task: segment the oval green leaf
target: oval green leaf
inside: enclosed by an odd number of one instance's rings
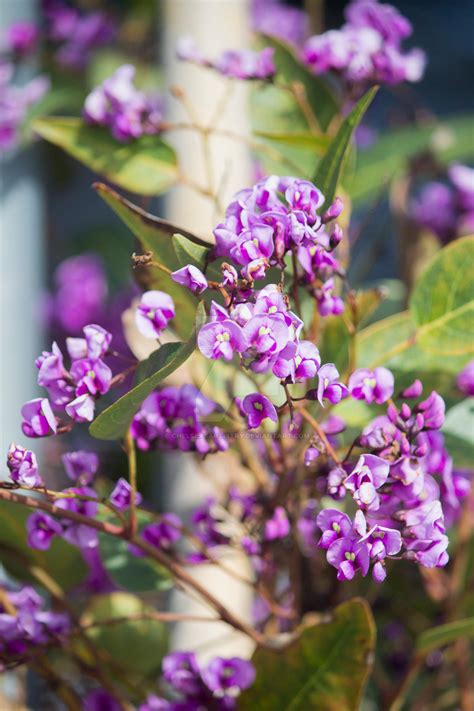
[[[65,117],[50,117],[38,119],[32,123],[32,128],[38,135],[62,149],[96,173],[125,189],[141,195],[154,196],[167,190],[177,182],[178,174],[177,158],[173,148],[157,136],[145,136],[125,144],[118,142],[106,128],[87,125],[81,118]]]

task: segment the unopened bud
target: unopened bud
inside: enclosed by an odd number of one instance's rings
[[[390,421],[395,424],[397,422],[398,418],[398,411],[396,407],[392,404],[390,404],[387,409],[387,416]]]
[[[322,216],[322,220],[323,224],[335,219],[340,215],[344,208],[344,203],[340,197],[336,197],[333,202],[328,209]]]
[[[409,406],[405,403],[403,403],[400,409],[400,415],[403,420],[408,420],[411,415],[411,410]]]
[[[401,392],[401,396],[405,398],[416,398],[422,395],[423,389],[422,382],[417,378],[410,386]]]
[[[331,250],[334,250],[340,243],[343,237],[343,233],[341,227],[337,224],[335,224],[329,238],[329,245]]]

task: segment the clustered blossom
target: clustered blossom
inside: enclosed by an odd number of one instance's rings
[[[71,622],[67,615],[44,609],[44,600],[31,586],[25,586],[19,589],[4,591],[5,596],[8,601],[8,605],[0,599],[0,666],[3,661],[11,663],[14,658],[25,662],[31,652],[37,652],[37,648],[48,645],[52,642],[57,643],[62,638],[67,636],[71,627]]]
[[[21,86],[14,83],[14,66],[8,61],[0,59],[0,153],[14,148],[19,143],[21,136],[21,128],[29,108],[35,104],[46,94],[50,87],[49,79],[44,76],[37,76]]]
[[[51,352],[44,351],[36,360],[35,364],[38,370],[38,384],[47,390],[49,398],[37,398],[26,403],[21,411],[23,417],[22,428],[25,435],[29,437],[41,437],[58,433],[58,419],[53,410],[66,412],[73,421],[80,422],[89,422],[93,420],[96,400],[109,391],[112,379],[112,371],[102,358],[108,353],[112,335],[100,326],[95,324],[89,324],[83,328],[83,338],[67,338],[66,345],[71,364],[66,370],[63,354],[57,343],[53,343]]]
[[[148,95],[137,89],[133,82],[135,75],[135,66],[126,63],[120,67],[99,86],[94,89],[87,97],[85,101],[83,114],[86,121],[91,124],[109,128],[114,138],[121,142],[127,142],[145,135],[153,135],[159,133],[163,117],[163,101],[161,95]]]
[[[325,197],[317,187],[308,181],[292,177],[271,176],[257,182],[253,187],[243,190],[236,194],[226,210],[225,221],[217,226],[214,231],[215,241],[214,256],[229,259],[239,268],[243,284],[239,285],[236,278],[231,276],[232,265],[223,265],[223,286],[234,292],[234,302],[245,299],[245,290],[256,281],[263,279],[269,267],[285,268],[285,257],[290,251],[300,272],[293,276],[314,296],[320,315],[340,314],[343,309],[343,302],[335,293],[334,277],[342,274],[341,267],[333,252],[342,239],[342,231],[338,224],[329,225],[342,213],[343,201],[337,197],[332,204],[323,211]]]
[[[319,546],[327,551],[327,561],[336,568],[339,580],[351,580],[358,571],[365,577],[371,565],[374,580],[381,583],[386,577],[385,561],[392,557],[399,556],[414,560],[424,567],[443,567],[448,561],[445,511],[445,505],[459,508],[459,495],[455,494],[451,459],[444,448],[442,435],[438,431],[444,423],[444,400],[434,391],[429,397],[411,407],[405,401],[398,409],[393,403],[389,404],[386,415],[378,417],[365,428],[358,444],[371,452],[360,456],[355,464],[345,463],[336,476],[328,477],[328,494],[337,500],[344,499],[347,494],[351,496],[358,509],[354,519],[336,509],[324,509],[317,515],[316,522],[321,532]],[[364,396],[372,399],[375,391],[370,382]],[[356,377],[357,385],[356,396],[360,394],[360,379]],[[414,386],[414,398],[420,395],[419,388]],[[379,402],[388,400],[387,393]],[[393,381],[389,387],[393,392]]]
[[[392,6],[388,4],[382,4],[375,0],[353,0],[347,7],[345,11],[346,24],[339,30],[331,30],[307,39],[302,52],[302,59],[311,69],[317,75],[333,72],[341,77],[350,88],[374,83],[395,84],[405,81],[417,82],[422,78],[426,61],[424,52],[417,47],[404,53],[401,43],[412,34],[412,27],[409,21]]]
[[[276,70],[273,58],[274,50],[268,47],[260,51],[244,50],[226,50],[213,60],[207,59],[200,51],[191,37],[183,37],[178,40],[176,51],[177,57],[181,60],[191,62],[200,66],[212,68],[227,77],[235,79],[254,80],[267,80],[272,78]]]
[[[114,37],[116,33],[115,23],[107,14],[101,11],[82,13],[76,8],[71,6],[62,0],[43,0],[43,14],[46,20],[48,39],[56,45],[55,58],[59,64],[67,68],[77,70],[83,69],[87,64],[94,49],[108,44]]]
[[[13,23],[6,29],[0,41],[0,50],[22,57],[26,56],[34,52],[37,46],[39,38],[39,30],[33,22],[25,20],[21,20]]]
[[[453,164],[448,168],[445,181],[432,181],[423,186],[416,197],[411,201],[410,210],[411,217],[419,227],[429,230],[435,234],[441,242],[447,243],[460,236],[471,234],[474,230],[474,169],[460,164]]]
[[[250,662],[239,657],[226,658],[220,657],[214,657],[205,667],[199,664],[194,653],[178,651],[168,655],[163,659],[162,666],[163,678],[172,693],[178,695],[179,701],[168,701],[155,695],[150,695],[145,703],[139,707],[139,711],[154,711],[158,709],[165,711],[176,709],[216,709],[216,711],[231,711],[237,708],[237,698],[240,693],[252,685],[255,679],[255,669]]]
[[[218,404],[204,396],[197,388],[189,384],[178,387],[167,387],[156,391],[146,398],[132,421],[131,430],[132,435],[140,449],[147,450],[156,447],[169,450],[196,451],[203,455],[217,451],[225,451],[229,444],[222,430],[218,426],[205,423],[205,418],[220,410]]]
[[[38,470],[38,466],[36,456],[33,452],[22,447],[12,442],[9,448],[7,455],[7,465],[10,472],[11,479],[20,486],[31,487],[36,487],[41,486],[43,482]]]

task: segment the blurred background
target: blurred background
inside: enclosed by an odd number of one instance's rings
[[[201,117],[209,117],[220,81],[195,68],[185,68],[173,57],[177,37],[192,34],[205,55],[215,55],[220,49],[249,47],[256,42],[256,32],[285,36],[294,26],[293,39],[297,46],[309,35],[342,25],[346,3],[338,0],[279,3],[265,0],[82,0],[64,3],[85,18],[99,13],[105,27],[83,43],[66,42],[48,34],[48,0],[0,0],[0,34],[18,20],[33,20],[41,30],[36,51],[19,63],[17,80],[23,86],[38,75],[49,79],[49,91],[27,109],[24,130],[15,142],[0,145],[0,172],[1,288],[0,409],[1,452],[6,452],[10,441],[22,441],[19,413],[22,403],[38,395],[34,358],[55,339],[80,334],[85,323],[98,322],[113,332],[117,350],[128,352],[122,329],[122,314],[138,293],[130,270],[130,255],[135,247],[133,236],[90,188],[97,176],[52,145],[37,140],[28,129],[29,118],[46,114],[79,115],[86,95],[121,64],[134,63],[140,88],[159,91],[174,85],[184,86]],[[384,304],[385,314],[402,309],[413,276],[400,248],[399,228],[408,210],[409,197],[403,192],[407,175],[421,181],[440,174],[439,162],[424,151],[413,150],[400,171],[398,186],[365,186],[364,181],[385,148],[378,142],[393,131],[428,126],[435,116],[448,119],[448,128],[431,132],[429,140],[448,154],[454,139],[449,124],[461,126],[463,147],[456,155],[468,164],[474,155],[474,128],[468,117],[474,110],[474,5],[471,0],[458,0],[453,3],[397,0],[394,5],[413,23],[414,31],[408,45],[423,48],[429,58],[425,75],[419,83],[383,89],[376,98],[357,137],[358,161],[368,172],[360,171],[360,198],[355,201],[352,221],[353,257],[349,278],[352,286],[364,285],[390,286],[391,298]],[[201,501],[206,485],[195,485],[192,468],[179,461],[180,477],[168,458],[140,457],[140,489],[160,506],[185,512]],[[164,197],[146,200],[142,206],[208,238],[217,218],[203,198],[180,186]],[[213,162],[218,175],[224,174],[223,204],[236,189],[252,183],[268,167],[245,146],[224,141],[214,149]],[[226,109],[225,126],[246,134],[259,122],[260,99],[243,86]],[[77,427],[68,440],[45,441],[42,454],[60,484],[64,476],[58,465],[60,451],[81,448],[81,429]],[[180,133],[171,139],[198,181],[204,170],[201,156],[189,137]],[[125,463],[120,449],[97,442],[105,469],[116,479],[124,473]],[[181,107],[168,97],[167,116],[179,119]],[[267,113],[265,131],[279,130],[278,115],[270,126]],[[163,475],[159,481],[146,473],[159,469]],[[5,127],[0,116],[0,141]],[[404,239],[415,239],[405,228]],[[281,8],[293,11],[283,17]],[[304,161],[300,151],[294,159]]]

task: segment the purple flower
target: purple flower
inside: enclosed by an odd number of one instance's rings
[[[374,455],[366,454],[360,456],[358,461],[355,467],[345,481],[345,486],[347,490],[351,491],[354,499],[359,506],[371,511],[376,511],[380,506],[380,498],[377,491],[386,481],[390,472],[390,464],[381,458]]]
[[[171,273],[171,277],[174,281],[190,289],[193,293],[200,294],[206,290],[208,286],[208,283],[206,278],[200,269],[191,264]]]
[[[253,0],[251,4],[251,15],[253,28],[255,32],[280,38],[296,46],[300,46],[306,36],[308,27],[308,16],[304,11],[297,8],[281,4],[277,1],[273,0]]]
[[[367,543],[359,541],[355,536],[346,536],[348,537],[339,538],[331,544],[327,552],[327,561],[338,570],[337,577],[340,580],[352,580],[356,572],[360,570],[363,576],[367,574],[369,567],[369,549]]]
[[[20,55],[26,55],[35,50],[39,37],[39,33],[38,29],[34,23],[27,21],[19,21],[9,26],[6,32],[6,43],[9,50]]]
[[[319,457],[321,453],[317,448],[313,447],[308,447],[305,452],[304,457],[304,464],[308,467],[312,465],[314,461],[316,461]]]
[[[104,362],[98,359],[95,360],[87,358],[74,361],[71,366],[70,373],[76,384],[76,396],[87,394],[94,396],[108,392],[112,378],[112,371]]]
[[[350,393],[354,399],[363,400],[370,404],[375,401],[378,404],[382,404],[392,397],[394,389],[394,378],[392,373],[387,369],[379,366],[372,371],[368,369],[358,369],[354,371],[350,377],[348,385]]]
[[[35,454],[31,451],[27,450],[20,446],[12,443],[9,448],[7,455],[7,465],[10,471],[11,479],[15,482],[22,486],[31,487],[43,486],[43,481],[38,472],[38,467]]]
[[[326,223],[335,219],[340,216],[340,215],[344,209],[344,203],[340,197],[336,197],[333,202],[325,212],[322,216],[322,222]]]
[[[327,549],[338,539],[346,537],[351,533],[352,527],[352,523],[349,517],[344,513],[335,509],[323,509],[318,515],[316,519],[316,523],[323,533],[318,544],[320,548]]]
[[[167,294],[161,291],[155,291],[149,291],[144,293],[136,310],[135,320],[139,331],[145,336],[149,338],[157,338],[167,326],[169,321],[175,317],[175,309],[173,299]]]
[[[109,497],[109,501],[120,511],[125,511],[130,507],[132,496],[132,491],[129,482],[123,478],[120,478],[117,482],[112,492]],[[135,504],[139,505],[142,500],[141,494],[137,491],[135,497]]]
[[[265,354],[266,357],[279,353],[285,347],[288,342],[290,335],[288,327],[284,320],[277,315],[257,314],[250,319],[244,327],[243,332],[248,344],[248,348],[258,354]]]
[[[76,398],[67,405],[66,406],[66,412],[71,418],[77,422],[90,422],[94,419],[95,403],[94,399],[91,395],[84,393]]]
[[[425,428],[436,430],[441,428],[444,423],[445,415],[445,404],[443,398],[437,393],[434,390],[427,399],[419,403],[417,407],[418,411],[423,415]]]
[[[321,316],[338,315],[342,313],[344,309],[344,302],[340,297],[332,295],[335,287],[333,278],[330,278],[315,292],[318,309]]]
[[[50,516],[42,512],[35,512],[28,517],[26,524],[28,539],[28,545],[32,548],[40,550],[47,550],[50,546],[54,536],[62,534],[62,527],[60,523]]]
[[[107,290],[107,282],[104,268],[101,260],[95,254],[84,254],[66,259],[58,265],[54,274],[54,280],[56,288],[53,300],[54,318],[65,332],[71,334],[78,334],[85,325],[93,323],[102,318]]]
[[[21,412],[23,419],[22,426],[22,430],[25,435],[29,437],[41,437],[56,434],[57,428],[57,423],[48,399],[42,398],[37,398],[28,402],[22,407]]]
[[[474,360],[471,360],[459,374],[456,380],[457,386],[461,392],[468,396],[474,396]]]
[[[332,404],[336,404],[349,394],[346,386],[339,381],[339,372],[333,363],[322,365],[318,372],[318,386],[317,391],[311,391],[306,395],[312,399],[317,399],[323,407],[324,406],[323,399],[329,400]]]
[[[75,522],[68,519],[62,519],[63,532],[62,535],[65,540],[71,544],[83,548],[92,548],[98,546],[98,538],[96,530],[85,524]],[[56,503],[56,507],[66,511],[79,513],[90,518],[94,518],[98,510],[98,504],[92,501],[66,497],[58,499]],[[97,495],[95,491],[87,487],[65,489],[64,493],[90,497],[96,499]]]
[[[222,321],[217,321],[205,324],[200,330],[196,341],[201,352],[205,357],[213,359],[218,359],[222,357],[226,360],[231,360],[233,356],[234,352],[242,353],[247,348],[247,342],[244,333],[240,327],[232,321],[227,319]]]
[[[246,396],[245,397],[242,402],[242,411],[246,414],[248,427],[252,429],[260,427],[262,421],[268,418],[277,423],[278,418],[276,410],[272,402],[265,396],[259,393],[253,393]]]
[[[265,532],[264,537],[267,541],[279,539],[286,537],[290,531],[290,524],[285,509],[281,506],[277,506],[274,511],[272,517],[265,522]]]
[[[226,659],[219,657],[215,657],[202,672],[202,678],[210,690],[214,693],[225,695],[230,692],[241,691],[251,686],[255,679],[256,673],[254,667],[249,661],[236,657]]]
[[[97,453],[79,450],[74,452],[67,452],[62,455],[62,462],[67,476],[74,481],[78,481],[81,485],[89,484],[92,480],[98,469],[99,465],[99,459]]]
[[[276,70],[273,59],[274,49],[268,47],[258,52],[250,50],[226,50],[214,60],[207,60],[198,49],[193,39],[189,37],[181,37],[178,42],[176,50],[177,57],[184,61],[190,61],[198,65],[212,68],[227,77],[239,79],[267,79],[272,77]]]
[[[168,548],[174,543],[180,539],[182,535],[182,523],[180,518],[174,513],[166,513],[161,516],[160,520],[144,527],[141,533],[143,539],[152,545],[158,548]]]
[[[115,700],[108,692],[100,688],[88,692],[84,700],[84,711],[122,711],[123,707],[122,704]]]
[[[91,324],[84,326],[83,331],[85,335],[87,357],[94,360],[102,358],[108,351],[112,338],[112,334],[98,324]]]
[[[423,386],[420,380],[416,379],[409,387],[402,391],[401,397],[409,399],[415,399],[421,396],[423,390]]]
[[[164,657],[162,663],[163,678],[177,691],[190,696],[197,696],[202,690],[203,686],[197,661],[194,653],[177,651],[170,654]]]

